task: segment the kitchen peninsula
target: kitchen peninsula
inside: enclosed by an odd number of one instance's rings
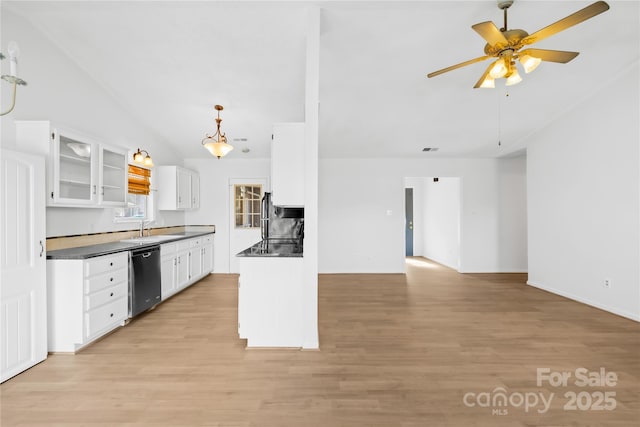
[[[288,347],[299,348],[303,346],[302,314],[302,293],[303,259],[302,245],[291,243],[265,243],[261,242],[241,252],[237,256],[240,275],[238,282],[238,333],[240,338],[247,339],[247,347]]]

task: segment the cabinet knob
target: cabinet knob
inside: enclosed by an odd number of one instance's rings
[[[112,283],[114,279],[113,278],[112,276],[110,279],[110,280]]]
[[[113,266],[113,262],[110,262],[110,266]]]
[[[110,317],[113,317],[115,315],[112,313],[111,312]]]
[[[114,294],[112,291],[110,294],[111,298]]]

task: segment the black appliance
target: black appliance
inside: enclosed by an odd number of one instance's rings
[[[261,237],[263,241],[297,241],[302,244],[304,225],[304,208],[300,207],[282,207],[273,205],[271,199],[271,193],[265,192],[262,199],[261,210]]]
[[[132,318],[158,304],[161,300],[161,280],[160,245],[150,247],[146,247],[130,251],[129,272],[129,317]]]

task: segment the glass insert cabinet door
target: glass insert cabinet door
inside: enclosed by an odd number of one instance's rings
[[[262,189],[262,185],[235,185],[234,191],[235,197],[235,228],[260,228],[260,212]]]
[[[53,187],[49,199],[55,203],[66,204],[93,204],[97,197],[97,188],[93,171],[98,156],[96,143],[71,137],[56,132],[54,138],[53,163]]]
[[[101,167],[100,204],[105,205],[122,206],[126,204],[127,198],[127,152],[104,147],[101,150]]]

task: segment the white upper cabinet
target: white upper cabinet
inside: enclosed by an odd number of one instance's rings
[[[128,184],[128,177],[127,172],[128,168],[127,155],[127,150],[111,147],[101,146],[100,153],[100,184],[99,203],[104,206],[110,205],[115,206],[121,206],[126,203],[127,198]]]
[[[98,185],[95,172],[98,161],[98,143],[85,137],[80,137],[70,132],[55,130],[52,133],[52,147],[49,164],[50,168],[48,191],[49,189],[48,205],[53,206],[57,205],[64,206],[96,206],[98,202]]]
[[[127,149],[106,145],[92,138],[70,130],[54,129],[48,121],[16,121],[16,131],[18,146],[44,147],[44,141],[49,144],[48,156],[47,173],[47,206],[84,207],[125,206],[127,197]]]
[[[273,129],[273,138],[271,146],[271,179],[272,201],[275,206],[304,206],[304,161],[305,123],[276,123]]]
[[[199,209],[200,205],[200,183],[199,174],[195,173],[196,172],[191,172],[191,209]]]
[[[161,210],[174,210],[195,209],[199,208],[199,176],[197,173],[178,166],[157,166],[154,171],[154,185],[157,189],[158,193],[158,208]]]

